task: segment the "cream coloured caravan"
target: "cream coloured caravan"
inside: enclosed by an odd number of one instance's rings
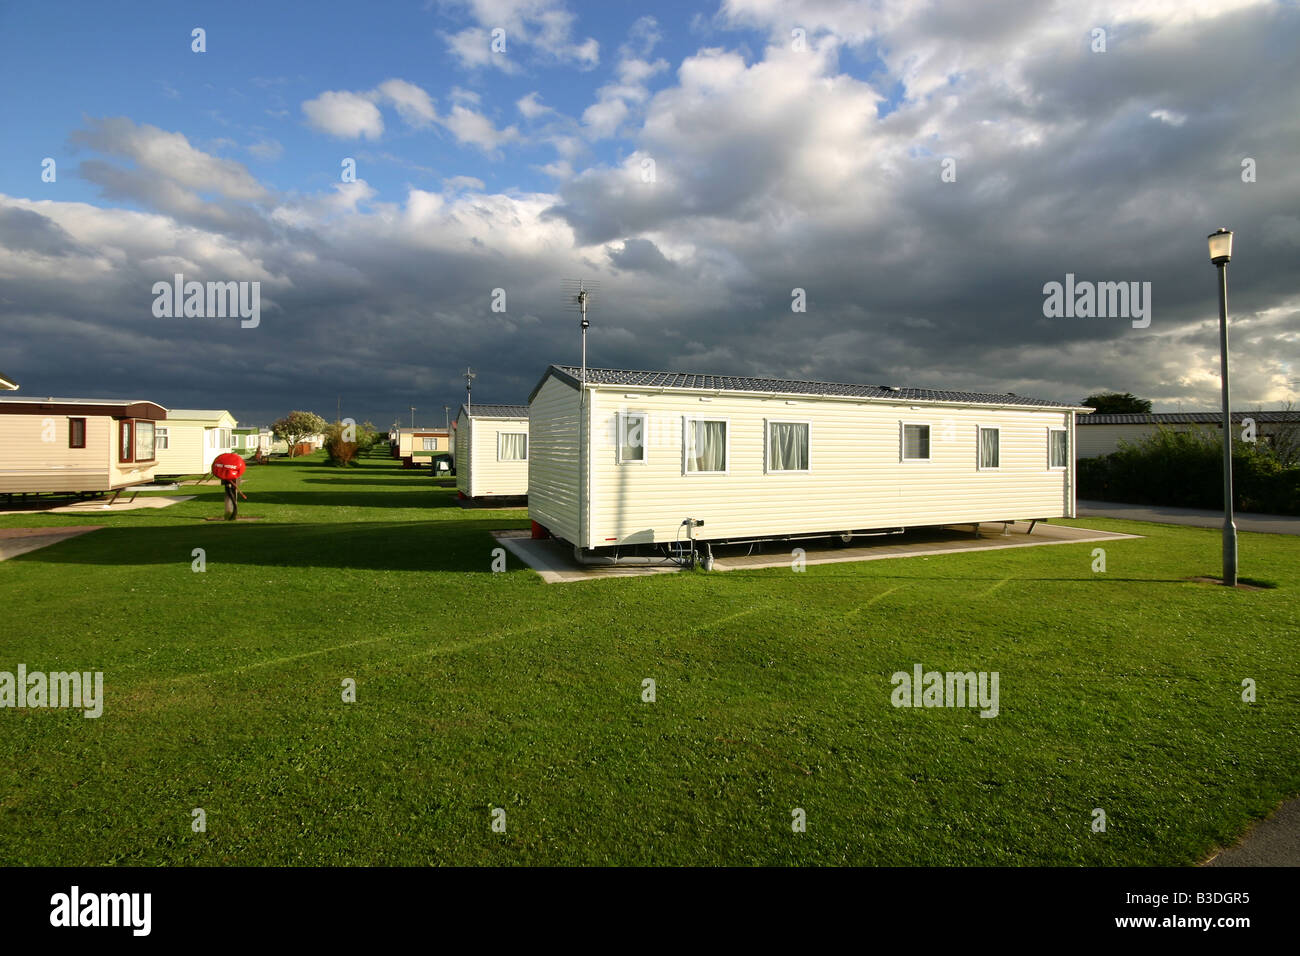
[[[212,463],[216,456],[234,451],[233,431],[238,421],[226,410],[173,409],[169,412],[167,424],[159,429],[156,472],[160,475],[207,475],[210,471]]]
[[[152,480],[156,470],[155,452],[157,431],[166,424],[167,410],[156,403],[140,400],[124,400],[12,397],[0,397],[0,493],[83,493],[113,491]]]
[[[457,474],[457,487],[460,497],[472,499],[519,498],[528,494],[529,458],[529,407],[519,405],[499,405],[474,403],[469,409],[462,405],[456,420],[455,437],[455,462]]]
[[[576,367],[552,365],[530,396],[529,512],[531,520],[552,534],[585,549],[680,541],[685,521],[699,522],[697,540],[722,541],[1074,516],[1074,416],[1087,408],[1015,395],[629,370],[588,369],[585,387]]]

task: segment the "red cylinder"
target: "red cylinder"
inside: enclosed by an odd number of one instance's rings
[[[242,457],[234,453],[223,453],[214,459],[211,470],[213,475],[219,479],[228,481],[237,479],[245,472],[246,464]]]

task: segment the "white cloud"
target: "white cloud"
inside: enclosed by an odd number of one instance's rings
[[[232,160],[215,157],[194,147],[183,134],[164,130],[148,124],[137,125],[127,117],[88,120],[88,129],[72,133],[73,142],[107,154],[125,157],[133,161],[138,171],[196,192],[214,192],[233,200],[258,200],[266,197],[266,191],[244,165]]]
[[[548,113],[555,113],[554,109],[541,103],[539,94],[534,90],[515,102],[520,113],[527,119],[531,120]]]
[[[374,92],[381,99],[391,103],[396,109],[400,117],[409,125],[417,127],[428,125],[436,119],[435,107],[428,93],[419,86],[404,80],[394,78],[385,81],[378,86]]]
[[[519,60],[528,54],[545,62],[576,64],[579,69],[590,69],[599,64],[599,44],[592,36],[578,41],[574,35],[575,16],[558,0],[463,0],[458,4],[476,24],[443,37],[449,51],[466,68],[494,67],[509,73],[520,72]],[[493,32],[499,30],[505,45],[504,53],[492,51]]]
[[[487,152],[495,151],[499,146],[517,140],[520,136],[514,125],[499,131],[490,120],[482,114],[458,104],[438,121],[453,134],[459,143],[467,143],[478,147]]]
[[[345,91],[326,91],[314,99],[302,103],[302,109],[309,125],[318,130],[339,138],[362,138],[377,139],[382,135],[384,128],[383,118],[377,106],[366,95]]]
[[[447,178],[443,180],[444,189],[448,191],[465,191],[469,190],[478,191],[482,191],[486,188],[484,181],[476,177],[462,175]]]

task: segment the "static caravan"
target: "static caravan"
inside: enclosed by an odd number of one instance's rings
[[[1080,419],[1077,449],[1077,458],[1097,457],[1118,451],[1121,442],[1136,443],[1153,436],[1160,427],[1181,431],[1201,430],[1221,441],[1222,411],[1204,411],[1200,412],[1109,414],[1096,413]],[[1295,434],[1300,428],[1300,411],[1243,411],[1231,413],[1234,425],[1240,430],[1248,418],[1255,422],[1257,440],[1272,443],[1285,433]]]
[[[237,424],[236,419],[226,410],[173,409],[168,413],[166,425],[158,430],[157,474],[174,476],[209,474],[213,460],[219,455],[233,451],[233,430]]]
[[[537,527],[582,549],[671,544],[690,538],[714,542],[869,532],[916,527],[1075,516],[1074,445],[1075,415],[1090,409],[1014,395],[647,371],[588,369],[582,386],[578,367],[552,365],[530,395],[529,515]]]
[[[0,398],[0,493],[84,493],[113,491],[150,481],[154,477],[156,437],[167,417],[167,409],[153,402],[97,399],[23,398],[9,396]]]
[[[232,428],[232,436],[233,450],[242,456],[247,457],[254,456],[258,454],[269,455],[273,440],[271,429],[251,427],[249,428]]]
[[[469,409],[462,405],[457,417],[455,428],[455,460],[458,495],[463,499],[521,499],[529,493],[529,406],[473,403]]]
[[[397,432],[397,440],[394,451],[394,456],[402,460],[405,467],[415,467],[428,465],[434,456],[450,452],[451,444],[446,428],[399,428]]]

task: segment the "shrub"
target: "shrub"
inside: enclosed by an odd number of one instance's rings
[[[1212,509],[1222,509],[1222,443],[1217,433],[1198,429],[1183,431],[1163,427],[1139,443],[1123,443],[1119,450],[1109,455],[1077,462],[1078,495],[1082,498],[1129,503]],[[1269,444],[1233,441],[1234,506],[1239,510],[1278,514],[1300,514],[1300,467],[1286,467]]]

